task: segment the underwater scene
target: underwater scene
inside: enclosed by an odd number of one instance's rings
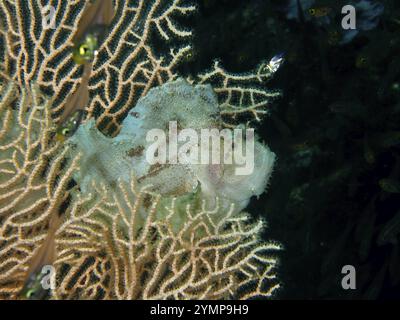
[[[400,296],[400,4],[397,0],[0,0],[0,300],[398,300]]]

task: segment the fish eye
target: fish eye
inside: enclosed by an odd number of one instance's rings
[[[312,15],[316,14],[315,13],[315,9],[314,8],[310,8],[312,9],[309,9],[309,13]]]
[[[79,49],[79,53],[82,55],[86,55],[88,50],[89,50],[88,46],[86,44],[82,44]]]
[[[31,290],[27,291],[26,296],[28,298],[30,298],[34,295],[35,291],[33,289],[29,289]]]
[[[64,128],[61,133],[62,133],[62,135],[66,136],[69,132],[70,130],[68,128]]]

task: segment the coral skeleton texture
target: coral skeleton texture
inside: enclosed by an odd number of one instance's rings
[[[88,118],[95,117],[100,130],[113,136],[119,131],[121,122],[140,97],[146,95],[150,88],[160,85],[177,77],[176,67],[191,54],[192,48],[188,41],[193,33],[175,23],[175,17],[189,15],[195,11],[195,6],[186,0],[157,0],[135,1],[116,0],[116,17],[112,23],[111,29],[93,62],[93,70],[89,85],[90,101],[86,109]],[[68,1],[60,0],[41,1],[35,0],[4,0],[0,4],[0,79],[12,79],[20,85],[28,85],[34,80],[44,92],[54,97],[52,113],[55,118],[60,115],[69,95],[75,91],[79,84],[81,71],[71,58],[72,39],[87,1],[81,0]],[[229,74],[216,61],[212,68],[192,81],[202,84],[209,83],[213,85],[219,98],[223,114],[227,119],[227,126],[233,126],[231,119],[241,114],[250,113],[257,121],[266,112],[265,108],[272,98],[279,96],[279,92],[272,92],[259,85],[273,75],[263,63],[254,73],[244,74]],[[56,10],[56,29],[43,29],[41,11],[45,4],[51,4]],[[157,47],[167,47],[156,51],[154,43],[158,43]]]
[[[8,84],[2,88],[0,107],[0,254],[0,292],[2,297],[15,293],[21,285],[22,275],[33,254],[39,247],[46,236],[46,229],[52,215],[57,214],[68,195],[67,188],[73,173],[78,168],[78,157],[70,161],[65,158],[68,149],[54,143],[54,126],[50,114],[49,102],[43,100],[35,86],[32,90],[25,90],[19,91],[16,85]]]
[[[138,183],[137,172],[128,172],[129,179],[118,179],[113,189],[100,181],[94,181],[85,193],[75,178],[82,165],[80,152],[71,152],[71,144],[58,142],[55,138],[59,118],[69,97],[76,91],[81,79],[81,68],[72,61],[71,47],[76,28],[88,1],[80,0],[2,0],[0,4],[0,299],[18,299],[33,258],[45,242],[54,216],[62,217],[55,235],[56,258],[53,264],[56,270],[56,288],[51,291],[51,299],[244,299],[255,297],[269,297],[281,286],[276,278],[277,252],[282,246],[261,239],[265,223],[229,206],[223,205],[218,197],[211,204],[192,193],[184,195],[161,195],[145,185]],[[128,112],[153,88],[178,78],[176,68],[192,50],[188,41],[192,32],[176,23],[176,17],[192,13],[196,6],[185,0],[115,0],[116,15],[94,61],[89,86],[90,97],[83,123],[95,118],[97,128],[109,136],[116,136]],[[259,121],[270,101],[280,93],[267,90],[262,83],[273,75],[264,63],[253,73],[237,75],[228,73],[216,62],[211,70],[187,80],[193,84],[211,84],[218,99],[220,116],[225,127],[234,127],[243,113]],[[56,29],[43,29],[41,10],[48,3],[56,8]]]
[[[200,299],[247,298],[255,296],[270,296],[279,286],[272,271],[278,261],[270,255],[281,247],[277,244],[260,242],[259,236],[263,225],[262,221],[250,223],[250,218],[244,214],[234,214],[233,208],[221,215],[218,205],[208,210],[204,202],[198,207],[188,204],[183,207],[177,203],[177,199],[161,200],[160,196],[142,189],[137,190],[133,176],[130,185],[120,182],[118,186],[119,192],[108,196],[106,189],[95,191],[104,199],[91,206],[92,213],[84,218],[85,222],[60,229],[63,243],[58,263],[59,270],[69,270],[61,273],[60,282],[55,293],[55,298],[69,298],[92,299],[96,298],[117,299]],[[187,217],[178,231],[174,231],[174,218],[182,209]],[[159,211],[166,211],[165,218],[158,219]],[[140,214],[144,207],[146,211],[144,217]]]
[[[93,185],[91,193],[83,195],[74,188],[68,188],[73,172],[79,168],[79,156],[68,160],[66,156],[66,149],[52,142],[55,130],[50,114],[49,102],[39,95],[37,87],[30,91],[18,90],[14,84],[3,88],[1,98],[1,171],[0,296],[4,298],[15,298],[23,284],[24,275],[32,257],[46,236],[47,228],[51,215],[61,213],[64,219],[57,231],[56,243],[58,255],[54,264],[57,271],[57,285],[52,298],[111,299],[190,299],[249,298],[255,296],[270,296],[279,286],[274,271],[278,260],[272,254],[281,247],[277,244],[262,242],[259,237],[263,227],[263,221],[252,221],[248,215],[235,213],[233,206],[226,212],[221,214],[218,203],[210,209],[205,202],[181,202],[175,198],[164,198],[143,188],[137,190],[135,177],[130,178],[130,184],[118,182],[117,192],[111,192],[101,185]],[[181,215],[181,210],[186,216],[178,231],[174,227],[176,215]],[[67,201],[71,204],[67,207],[62,205]]]
[[[262,63],[256,72],[252,73],[239,75],[229,73],[221,67],[219,62],[215,61],[212,70],[199,75],[199,84],[211,84],[215,92],[219,98],[221,115],[224,119],[224,126],[234,128],[238,116],[245,114],[250,114],[257,122],[261,121],[262,116],[268,113],[266,106],[275,98],[279,97],[282,94],[278,91],[268,91],[264,88],[260,87],[259,84],[264,82],[271,78],[273,74],[268,68],[268,63]]]
[[[112,24],[110,31],[94,60],[91,80],[89,85],[91,100],[87,108],[88,118],[96,116],[98,125],[110,134],[119,128],[119,123],[140,96],[145,95],[150,88],[170,80],[175,77],[174,68],[191,49],[188,43],[173,46],[164,54],[156,53],[150,42],[153,33],[157,33],[163,41],[169,41],[188,38],[192,33],[177,25],[174,20],[174,16],[190,14],[196,8],[191,5],[185,5],[183,0],[157,0],[135,1],[116,0],[116,18]],[[34,80],[48,95],[55,95],[52,111],[58,115],[61,111],[67,95],[77,89],[80,78],[80,69],[71,59],[72,39],[81,16],[88,1],[84,0],[52,0],[45,2],[56,8],[56,29],[43,29],[41,9],[43,1],[33,0],[6,0],[0,2],[0,20],[7,28],[1,30],[2,37],[0,41],[3,45],[1,78],[11,78],[19,84],[29,85]]]

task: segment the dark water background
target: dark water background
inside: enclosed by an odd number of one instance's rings
[[[400,41],[400,0],[379,1],[386,8],[374,30],[359,33],[349,44],[339,44],[337,37],[342,16],[337,6],[344,1],[316,1],[314,7],[327,6],[334,8],[332,22],[323,26],[312,19],[304,22],[286,19],[286,0],[201,0],[195,20],[194,57],[182,68],[181,72],[195,74],[210,68],[212,59],[220,59],[227,71],[242,72],[255,69],[261,60],[268,60],[277,53],[284,52],[287,60],[272,81],[266,84],[268,88],[282,90],[283,96],[270,107],[270,115],[257,128],[261,137],[277,155],[277,164],[267,192],[257,200],[252,201],[249,210],[255,216],[264,216],[268,222],[265,239],[273,239],[283,243],[285,250],[280,253],[281,263],[279,276],[284,286],[277,299],[400,299],[400,252],[398,243],[400,230]],[[356,268],[357,290],[344,290],[341,286],[341,268],[348,263]]]

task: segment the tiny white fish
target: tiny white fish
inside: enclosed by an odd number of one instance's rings
[[[269,62],[267,66],[271,73],[275,73],[280,67],[283,64],[284,60],[284,54],[282,53],[275,55]]]

